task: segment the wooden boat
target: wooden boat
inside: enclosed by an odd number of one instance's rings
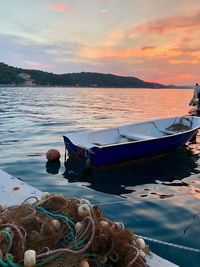
[[[176,117],[153,120],[145,121],[117,127],[100,130],[93,130],[84,132],[72,133],[63,136],[66,149],[68,150],[69,155],[74,155],[78,158],[88,160],[91,165],[103,165],[114,164],[157,155],[169,152],[182,146],[196,134],[200,125],[200,118],[195,116],[184,116],[180,117]]]
[[[32,197],[36,197],[40,199],[42,196],[43,192],[25,183],[13,176],[5,172],[0,170],[0,200],[1,198],[0,204],[7,207],[16,205],[20,205],[25,199]],[[168,261],[153,253],[152,254],[151,256],[146,256],[147,265],[150,267],[160,266],[161,267],[178,267],[178,265]],[[35,201],[35,199],[32,200]]]

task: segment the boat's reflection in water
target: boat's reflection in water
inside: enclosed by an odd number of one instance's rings
[[[139,185],[144,185],[156,183],[158,179],[161,183],[167,182],[167,186],[173,185],[175,187],[178,179],[178,186],[187,186],[187,182],[181,181],[184,177],[188,177],[192,174],[199,173],[197,166],[198,154],[193,154],[192,151],[184,147],[161,157],[154,158],[143,160],[139,160],[121,165],[116,166],[86,169],[84,163],[70,156],[65,163],[65,171],[63,175],[69,182],[73,183],[77,182],[82,183],[86,183],[86,186],[95,190],[98,191],[110,194],[121,195],[128,194],[135,191],[134,188]]]

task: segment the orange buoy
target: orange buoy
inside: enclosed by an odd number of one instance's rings
[[[56,161],[60,159],[60,152],[58,150],[54,149],[51,149],[47,151],[46,156],[47,160],[50,161]]]

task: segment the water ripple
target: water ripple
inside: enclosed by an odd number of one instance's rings
[[[66,194],[68,196],[78,196],[90,199],[94,203],[100,203],[104,212],[111,218],[124,222],[126,226],[136,229],[139,234],[166,241],[176,240],[181,244],[199,249],[200,240],[198,216],[194,217],[199,211],[200,187],[200,170],[199,166],[200,142],[199,137],[197,143],[163,157],[150,160],[146,162],[139,161],[112,168],[85,170],[85,166],[69,158],[64,166],[64,157],[65,151],[62,136],[63,134],[92,129],[100,129],[155,118],[174,116],[180,116],[188,113],[187,104],[192,94],[192,90],[164,89],[160,90],[144,89],[128,89],[60,88],[0,88],[0,130],[1,138],[0,169],[4,170],[41,190]],[[150,244],[151,248],[160,255],[172,260],[181,266],[194,266],[197,261],[196,255],[185,254],[178,251],[171,250]],[[60,162],[53,164],[46,163],[46,151],[51,148],[57,148],[61,154]]]

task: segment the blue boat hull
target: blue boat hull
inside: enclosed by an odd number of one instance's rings
[[[188,141],[199,131],[196,129],[175,135],[170,135],[165,137],[142,141],[136,142],[125,143],[116,145],[108,146],[101,147],[95,146],[87,150],[74,145],[65,135],[64,140],[66,148],[69,154],[72,154],[78,158],[89,160],[92,165],[108,165],[115,164],[127,161],[163,154],[174,150],[184,145]]]

